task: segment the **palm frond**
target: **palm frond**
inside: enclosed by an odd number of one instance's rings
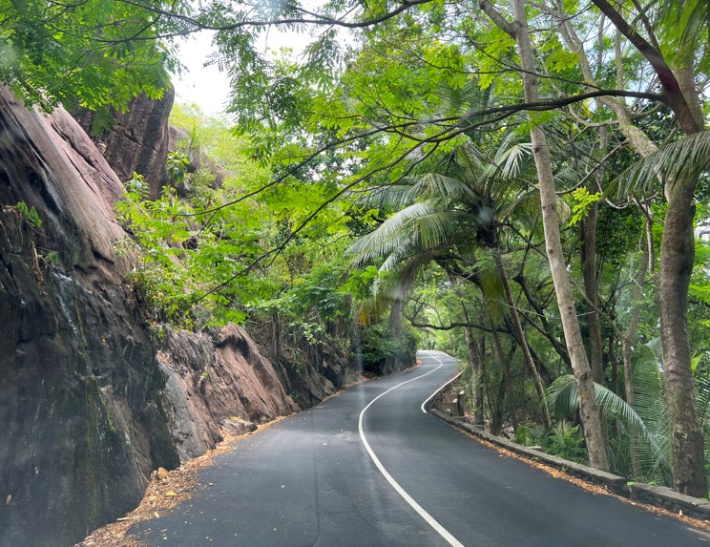
[[[700,422],[703,427],[709,425],[710,419],[710,375],[706,369],[703,370],[696,373],[694,378],[697,395],[696,396],[696,402],[698,409],[699,418]]]
[[[659,441],[659,435],[649,429],[646,423],[639,414],[618,395],[604,386],[595,383],[595,396],[602,415],[606,418],[612,418],[620,420],[628,427],[637,432],[639,439],[643,442],[642,453],[650,455],[644,461],[645,467],[650,467],[653,474],[660,466],[667,466],[668,460],[668,453],[666,444]],[[579,403],[579,399],[576,381],[572,375],[563,375],[555,380],[548,389],[546,397],[549,408],[557,415],[567,415],[577,410]]]
[[[547,403],[550,410],[559,418],[566,416],[574,412],[578,408],[579,402],[579,398],[574,376],[570,374],[566,374],[555,379],[549,387],[546,393]]]
[[[468,236],[475,235],[476,218],[464,211],[440,211],[418,217],[413,223],[413,237],[420,248],[427,249],[447,243],[451,245],[462,242]]]
[[[410,243],[410,239],[406,233],[397,233],[391,234],[387,237],[382,237],[375,231],[357,240],[346,252],[353,255],[353,266],[358,267],[368,264],[377,259],[384,258],[388,256],[396,250]]]
[[[487,162],[485,155],[475,146],[473,142],[468,141],[457,147],[456,152],[456,159],[462,173],[478,173]]]
[[[402,268],[405,262],[421,255],[421,249],[416,246],[409,238],[398,247],[392,250],[387,256],[384,261],[380,266],[379,271],[382,272],[396,272]]]
[[[657,22],[662,23],[672,28],[675,34],[678,36],[681,43],[692,42],[694,38],[698,38],[703,28],[707,30],[710,26],[710,3],[705,0],[658,0],[657,5]]]
[[[500,221],[505,221],[514,214],[521,215],[528,219],[536,218],[540,215],[541,209],[539,191],[535,189],[518,196],[513,200],[503,209],[499,212],[498,217]]]
[[[360,199],[358,200],[358,204],[364,207],[384,209],[399,209],[410,205],[414,203],[411,193],[412,185],[406,184],[406,180],[399,184],[392,184],[376,188]]]
[[[698,410],[699,420],[704,433],[704,446],[706,455],[710,454],[710,370],[706,367],[698,367],[694,375],[696,402]]]
[[[374,231],[358,239],[348,250],[349,254],[355,255],[353,262],[355,266],[363,265],[379,258],[385,258],[386,262],[382,269],[395,269],[397,262],[416,253],[444,245],[449,246],[464,245],[469,241],[473,241],[476,231],[476,219],[471,215],[463,211],[437,211],[430,202],[417,203],[394,214]]]
[[[555,173],[554,178],[556,187],[565,190],[572,188],[579,184],[583,173],[580,173],[579,169],[571,165],[567,165]]]
[[[476,255],[476,264],[481,291],[484,297],[486,306],[492,320],[498,325],[508,310],[502,278],[495,262],[494,257],[489,253],[481,252]]]
[[[390,217],[374,231],[360,238],[349,248],[347,252],[356,256],[356,262],[362,264],[377,258],[382,258],[394,249],[398,247],[411,235],[408,229],[417,219],[433,213],[435,209],[427,202],[414,204],[399,211]]]
[[[613,183],[618,189],[618,194],[624,198],[634,191],[643,192],[656,182],[676,184],[684,184],[706,172],[710,163],[710,131],[705,131],[667,144],[623,172]]]
[[[420,177],[410,189],[409,196],[412,200],[422,199],[429,200],[454,201],[477,201],[481,198],[476,195],[466,183],[457,178],[435,173],[426,173]]]
[[[644,471],[644,479],[654,479],[667,484],[670,475],[669,464],[670,445],[667,400],[665,394],[665,378],[662,371],[660,341],[658,337],[635,348],[633,354],[633,370],[634,384],[633,388],[634,406],[637,413],[646,425],[647,430],[654,443],[655,450],[649,451],[642,439],[637,447],[639,453],[641,465]]]
[[[505,150],[495,158],[497,163],[501,166],[501,174],[503,178],[508,179],[520,176],[522,172],[525,160],[530,158],[532,153],[532,147],[531,143],[520,143],[510,147],[509,149]]]

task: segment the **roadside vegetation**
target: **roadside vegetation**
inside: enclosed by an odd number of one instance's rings
[[[141,89],[156,97],[176,63],[170,49],[177,37],[204,29],[215,30],[215,61],[231,76],[234,90],[228,121],[208,120],[192,107],[181,107],[172,116],[187,135],[166,166],[173,183],[153,202],[139,176],[129,181],[118,213],[132,237],[123,250],[139,257],[130,279],[140,288],[155,320],[200,329],[229,320],[286,334],[306,348],[329,342],[352,345],[365,370],[387,371],[395,360],[411,361],[414,344],[450,351],[465,362],[463,385],[471,420],[493,431],[634,480],[669,485],[686,494],[705,497],[708,490],[710,375],[710,245],[708,241],[710,136],[707,132],[710,12],[704,0],[578,1],[573,0],[449,2],[328,2],[312,13],[296,3],[234,3],[132,2],[53,4],[0,0],[0,48],[9,53],[0,64],[0,75],[24,100],[49,108],[60,102],[97,109],[110,119],[110,104],[122,106]],[[313,34],[304,54],[264,58],[255,39],[275,24]],[[61,81],[50,71],[78,55],[101,60],[79,64]]]

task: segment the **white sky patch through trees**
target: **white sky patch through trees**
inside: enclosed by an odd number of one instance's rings
[[[227,74],[220,71],[216,64],[204,66],[209,60],[209,55],[217,50],[212,44],[213,32],[204,31],[190,36],[179,45],[179,58],[185,69],[182,75],[173,75],[173,81],[176,91],[176,102],[183,104],[195,104],[208,116],[217,117],[224,114],[229,97],[230,86]],[[290,48],[295,56],[301,54],[312,39],[307,33],[285,32],[273,28],[259,40],[262,52],[268,50],[276,52],[283,48]]]

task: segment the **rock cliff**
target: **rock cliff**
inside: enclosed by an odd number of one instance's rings
[[[207,333],[196,334],[185,331],[167,331],[165,341],[156,358],[166,379],[164,392],[168,401],[167,424],[181,460],[185,460],[202,454],[221,440],[220,426],[239,434],[252,430],[259,424],[296,411],[298,407],[286,393],[271,363],[262,356],[258,347],[242,329],[233,324]]]
[[[151,471],[157,467],[174,468],[180,460],[200,454],[220,439],[219,425],[242,428],[292,411],[297,407],[286,394],[276,373],[242,329],[232,326],[206,334],[168,333],[160,344],[144,321],[131,288],[122,281],[129,264],[114,254],[114,243],[125,234],[114,220],[112,206],[122,190],[119,179],[79,125],[61,108],[48,118],[26,109],[0,88],[0,348],[0,545],[72,545],[93,529],[133,508],[141,498]]]

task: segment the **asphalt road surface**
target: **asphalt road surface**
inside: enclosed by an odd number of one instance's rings
[[[136,538],[157,546],[390,546],[655,546],[710,545],[710,536],[672,518],[664,517],[609,496],[595,495],[484,446],[423,411],[421,405],[437,389],[456,374],[456,361],[442,352],[419,352],[422,366],[397,375],[360,384],[314,408],[291,417],[238,442],[233,451],[216,457],[214,465],[199,474],[201,485],[190,500],[177,507],[170,515],[133,527]]]

